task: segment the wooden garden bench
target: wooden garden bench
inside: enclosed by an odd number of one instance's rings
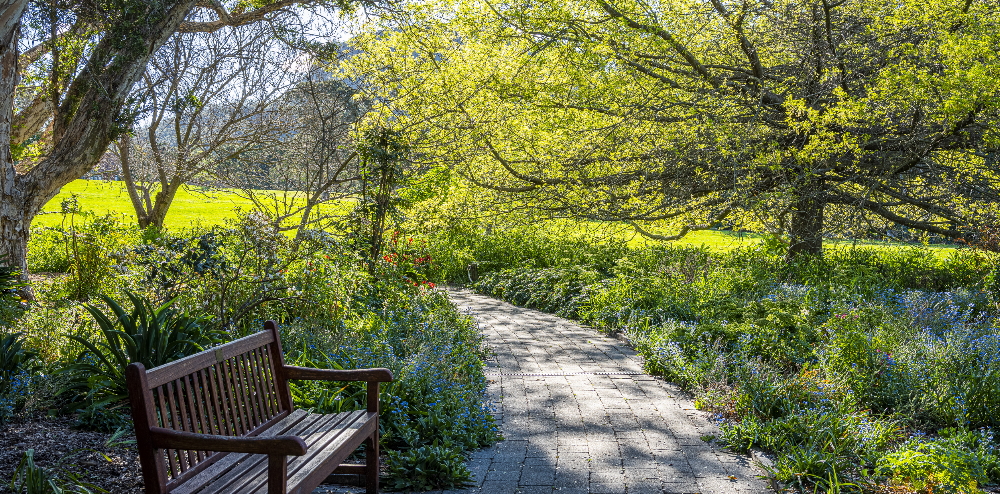
[[[334,370],[305,368],[285,365],[276,323],[268,320],[263,331],[146,371],[140,362],[127,366],[126,376],[146,494],[198,494],[217,493],[262,494],[309,493],[332,473],[366,474],[367,493],[378,491],[379,467],[379,442],[378,409],[379,383],[393,380],[389,369]],[[294,409],[289,389],[288,380],[367,381],[367,409],[333,414],[316,414]],[[340,465],[362,442],[366,445],[366,465]]]

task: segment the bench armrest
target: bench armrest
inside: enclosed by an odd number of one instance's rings
[[[211,435],[180,431],[158,427],[149,427],[150,433],[154,448],[185,450],[245,453],[257,454],[301,456],[307,452],[307,446],[301,438],[294,436],[277,436],[269,437],[247,436],[231,436]]]
[[[340,370],[338,369],[320,369],[292,366],[282,366],[285,377],[291,380],[313,380],[346,381],[389,382],[393,381],[392,373],[389,369],[381,368]]]

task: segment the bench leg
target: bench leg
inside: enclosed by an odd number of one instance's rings
[[[379,434],[377,428],[374,433],[365,440],[366,450],[366,458],[365,462],[366,476],[366,494],[377,494],[379,489],[379,477],[380,473],[379,456]]]
[[[285,455],[268,455],[268,494],[287,494],[287,485],[286,481],[287,473],[287,463]]]

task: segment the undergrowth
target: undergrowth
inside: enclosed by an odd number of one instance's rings
[[[680,384],[695,394],[697,406],[713,413],[731,450],[761,448],[777,455],[772,474],[795,491],[866,492],[889,488],[922,492],[978,493],[981,486],[1000,480],[994,432],[1000,424],[1000,338],[995,259],[969,249],[943,257],[918,249],[830,249],[823,258],[802,258],[788,263],[780,251],[763,246],[722,253],[699,248],[652,246],[628,250],[615,260],[603,255],[610,247],[595,245],[589,255],[549,263],[548,258],[504,264],[491,252],[507,247],[509,257],[530,256],[502,237],[490,248],[472,252],[492,260],[479,261],[481,276],[473,286],[478,292],[579,320],[607,332],[623,334],[644,358],[647,370]],[[570,242],[555,251],[586,249],[577,242]],[[550,237],[547,241],[558,246],[563,241]]]

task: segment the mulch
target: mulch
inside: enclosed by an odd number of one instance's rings
[[[0,493],[10,492],[9,483],[26,450],[33,449],[36,466],[50,468],[67,455],[77,452],[73,457],[63,463],[66,469],[80,475],[82,480],[93,484],[114,494],[142,494],[143,490],[138,456],[134,445],[104,447],[111,434],[81,431],[72,428],[73,420],[69,418],[44,418],[13,422],[0,428]],[[135,438],[129,436],[122,439],[130,440]],[[106,459],[101,453],[111,460]]]

